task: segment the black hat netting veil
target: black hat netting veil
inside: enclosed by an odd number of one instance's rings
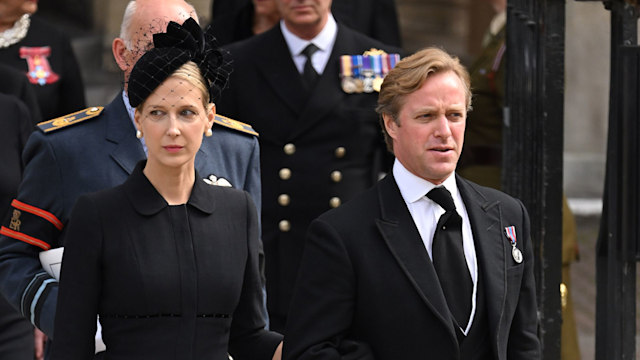
[[[149,50],[140,58],[132,69],[128,84],[128,95],[131,106],[135,108],[145,100],[155,89],[178,69],[189,61],[194,62],[199,68],[208,89],[211,102],[219,98],[227,83],[232,67],[228,52],[218,47],[214,36],[202,30],[197,22],[190,17],[182,25],[172,22],[168,23],[166,33],[158,33],[153,35],[153,48]]]

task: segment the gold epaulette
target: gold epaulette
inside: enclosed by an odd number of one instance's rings
[[[214,119],[214,123],[236,130],[249,134],[256,136],[260,135],[248,124],[235,120],[229,118],[218,114],[216,114]]]
[[[104,107],[92,107],[73,113],[54,119],[38,123],[38,128],[46,133],[50,132],[81,122],[85,121],[98,116],[102,111]]]

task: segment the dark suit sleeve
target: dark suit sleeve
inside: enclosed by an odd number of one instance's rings
[[[241,296],[232,320],[229,342],[229,353],[237,360],[248,360],[271,359],[282,338],[280,334],[264,330],[265,325],[262,308],[263,302],[262,282],[260,277],[258,256],[260,247],[257,213],[254,205],[248,194],[245,193],[245,201],[247,212],[247,248],[248,254]]]
[[[11,229],[11,216],[4,218],[0,244],[0,290],[10,303],[35,325],[48,335],[52,337],[56,302],[58,292],[57,283],[43,269],[39,260],[39,252],[50,247],[57,247],[60,231],[51,221],[65,223],[67,214],[62,214],[64,194],[57,190],[63,188],[61,175],[55,154],[45,134],[38,131],[31,133],[23,154],[25,166],[23,177],[16,199],[22,203],[37,209],[37,214],[48,214],[44,217],[13,207],[9,209],[9,214],[16,210],[20,212],[20,223],[19,231],[8,234],[7,229]]]
[[[330,224],[316,219],[310,226],[307,237],[286,327],[283,359],[374,359],[369,347],[366,343],[357,342],[347,338],[354,312],[356,291],[356,278],[348,253],[340,236]]]
[[[68,226],[68,230],[65,236],[65,247],[60,278],[60,286],[55,325],[55,341],[53,341],[52,359],[62,359],[66,360],[81,359],[92,359],[95,351],[95,340],[96,324],[101,285],[101,247],[103,232],[98,212],[94,204],[86,197],[81,197],[74,208]]]
[[[507,343],[507,359],[541,359],[540,346],[537,334],[538,320],[537,313],[535,280],[533,269],[534,264],[533,247],[530,235],[530,222],[528,214],[523,204],[518,200],[521,209],[522,217],[522,222],[524,226],[523,233],[525,237],[522,248],[524,255],[524,261],[525,266],[523,272],[519,298],[518,302],[511,325],[511,329]],[[510,275],[508,271],[507,276]]]

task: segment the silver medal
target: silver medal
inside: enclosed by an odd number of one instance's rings
[[[523,257],[521,251],[515,246],[513,246],[512,249],[512,256],[515,262],[519,264],[523,261]]]

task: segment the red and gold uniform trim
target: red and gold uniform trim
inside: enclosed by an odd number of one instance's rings
[[[12,230],[2,226],[0,229],[0,234],[22,241],[27,243],[41,248],[44,250],[48,250],[52,247],[50,245],[43,241],[25,234]]]
[[[14,199],[11,204],[12,208],[12,215],[8,223],[0,228],[0,234],[41,248],[48,251],[52,246],[41,239],[47,239],[55,233],[59,233],[63,229],[64,225],[56,216],[49,212]]]

